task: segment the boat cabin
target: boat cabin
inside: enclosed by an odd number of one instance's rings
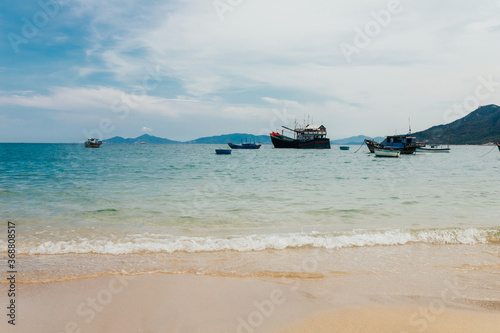
[[[295,131],[297,134],[297,138],[302,141],[303,140],[321,139],[326,137],[327,133],[326,128],[322,125],[307,125],[306,127],[302,129],[296,128]]]
[[[380,144],[383,146],[405,146],[403,147],[416,145],[416,137],[409,135],[396,135],[392,136],[387,136],[385,140]]]

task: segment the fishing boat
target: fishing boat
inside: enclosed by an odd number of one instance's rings
[[[374,153],[376,148],[381,149],[387,148],[388,149],[399,150],[403,154],[412,154],[416,152],[417,147],[425,146],[425,143],[420,143],[416,142],[416,138],[410,134],[399,135],[387,136],[382,143],[379,143],[369,139],[364,139],[365,144],[368,146],[370,152]]]
[[[450,148],[436,145],[430,145],[429,147],[425,146],[426,147],[417,147],[416,152],[427,153],[448,153],[450,152]]]
[[[326,137],[327,133],[325,126],[321,125],[309,125],[302,127],[297,127],[297,124],[294,130],[285,126],[281,126],[285,129],[294,133],[294,138],[286,136],[285,137],[283,129],[281,134],[273,131],[270,135],[274,148],[287,148],[310,149],[330,149],[330,139]]]
[[[102,143],[102,141],[101,141],[96,138],[89,138],[84,144],[86,148],[99,148]]]
[[[340,146],[340,148],[339,146],[340,150],[348,150],[351,148],[348,146]]]
[[[239,145],[238,144],[234,144],[230,142],[229,144],[228,142],[229,147],[230,147],[233,149],[259,149],[261,146],[261,144],[251,143],[243,143]]]
[[[375,156],[380,157],[399,157],[401,152],[401,150],[394,149],[380,148],[374,148],[374,150]]]
[[[230,155],[232,150],[233,149],[217,148],[219,149],[215,149],[216,154],[221,155]]]

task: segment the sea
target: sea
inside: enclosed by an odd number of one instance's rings
[[[18,280],[26,283],[49,282],[113,274],[183,273],[246,276],[299,274],[309,269],[309,273],[354,269],[355,261],[351,255],[308,265],[306,260],[311,253],[323,258],[359,249],[384,263],[412,246],[421,246],[423,260],[430,260],[428,249],[438,249],[442,256],[439,260],[447,262],[446,254],[460,248],[461,253],[483,253],[487,247],[494,263],[500,250],[500,152],[492,146],[451,146],[451,153],[420,153],[393,158],[381,158],[369,153],[367,146],[351,146],[349,151],[341,151],[337,145],[328,150],[276,149],[267,144],[256,150],[233,150],[231,155],[215,155],[218,145],[156,144],[104,144],[98,149],[84,148],[83,144],[0,144],[0,256],[7,260],[8,240],[8,222],[15,224]],[[368,267],[375,263],[365,263],[364,270],[377,269]]]

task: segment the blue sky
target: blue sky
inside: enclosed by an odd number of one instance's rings
[[[140,1],[138,0],[3,1],[0,17],[0,142],[82,142],[89,135],[107,138],[114,136],[134,137],[146,133],[180,141],[206,136],[239,132],[265,134],[284,125],[293,126],[294,120],[324,123],[333,139],[357,135],[379,136],[407,131],[409,117],[414,131],[459,119],[479,105],[500,104],[500,37],[500,0],[483,1],[371,0],[348,1],[244,0]]]

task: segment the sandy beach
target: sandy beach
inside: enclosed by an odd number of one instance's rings
[[[301,281],[300,285],[252,278],[199,276],[191,274],[172,275],[168,274],[155,274],[144,276],[111,276],[64,282],[20,286],[19,308],[15,330],[2,322],[2,332],[239,332],[448,332],[497,332],[500,325],[499,302],[482,302],[464,299],[450,303],[440,295],[402,299],[378,295],[354,295],[342,294],[342,285],[337,298],[321,297],[326,291],[318,289],[326,281]]]
[[[413,246],[400,247],[354,248],[330,252],[335,257],[320,256],[317,250],[292,250],[244,254],[236,253],[198,254],[197,259],[187,263],[190,254],[176,254],[176,259],[170,258],[174,266],[185,265],[192,266],[193,270],[185,273],[139,272],[135,275],[123,274],[105,274],[90,278],[66,278],[62,281],[45,283],[36,282],[18,283],[17,314],[15,329],[4,320],[0,323],[3,332],[286,332],[497,332],[500,325],[500,301],[498,283],[499,266],[494,264],[498,254],[492,246],[476,246],[474,255],[469,246]],[[270,271],[265,265],[266,260],[270,266],[278,261],[302,263]],[[215,263],[231,265],[231,261],[240,263],[240,271],[223,269]],[[399,253],[400,257],[393,257],[390,263],[380,260],[392,251]],[[204,269],[193,267],[196,260],[204,260]],[[3,283],[0,287],[3,304],[7,285]],[[311,258],[318,258],[316,264]]]

